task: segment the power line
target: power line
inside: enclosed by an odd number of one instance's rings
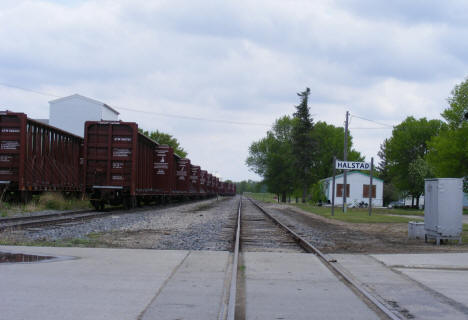
[[[374,129],[381,130],[389,130],[394,128],[392,127],[393,128],[385,127],[355,127],[353,128],[349,128],[349,130],[376,130]]]
[[[44,92],[30,89],[18,86],[2,83],[0,83],[1,86],[12,88],[25,91],[34,93],[47,96],[55,97],[59,98],[61,97],[54,94]]]
[[[150,111],[133,109],[115,106],[116,109],[127,110],[127,111],[151,114],[162,116],[166,117],[175,118],[190,120],[221,123],[241,125],[264,126],[270,127],[272,125],[270,124],[260,123],[246,122],[236,121],[232,121],[220,119],[215,119],[196,117],[171,114],[162,113]]]
[[[386,124],[376,121],[366,118],[359,116],[353,114],[353,115],[350,116],[354,117],[367,121],[375,123],[380,125],[383,126],[391,128],[393,128],[393,126],[391,125]]]
[[[156,112],[123,107],[113,106],[114,108],[128,111],[141,113],[152,114],[165,117],[176,118],[180,119],[201,121],[210,122],[230,124],[239,125],[244,125],[259,126],[270,127],[272,124],[235,121],[226,120],[220,119],[213,119],[197,117],[179,115]],[[2,83],[0,83],[1,86],[17,89],[42,95],[60,98],[60,96],[53,94],[21,87],[19,86]]]

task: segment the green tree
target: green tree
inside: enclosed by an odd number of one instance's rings
[[[318,177],[314,174],[314,156],[316,152],[316,144],[311,133],[313,129],[313,120],[310,115],[308,104],[308,98],[310,94],[310,89],[306,87],[306,90],[297,94],[301,99],[301,103],[296,106],[296,111],[293,116],[297,120],[292,131],[292,148],[296,170],[295,172],[299,185],[302,189],[302,202],[305,202],[308,188]]]
[[[458,128],[462,127],[465,122],[466,124],[465,114],[468,113],[468,78],[461,83],[455,86],[453,90],[451,91],[451,95],[448,99],[449,107],[443,111],[442,115],[447,122],[451,129]]]
[[[266,137],[256,142],[253,142],[249,148],[249,156],[246,162],[250,169],[264,178],[264,182],[267,186],[270,192],[281,195],[282,202],[286,202],[286,198],[294,189],[295,184],[294,177],[294,173],[295,169],[293,159],[291,141],[293,127],[295,121],[288,116],[284,116],[276,121],[272,129],[268,131]]]
[[[468,192],[468,122],[464,117],[468,110],[468,78],[465,81],[458,85],[452,90],[451,95],[448,99],[449,107],[443,111],[442,115],[448,124],[448,129],[440,132],[438,136],[433,137],[429,143],[429,151],[427,158],[434,172],[435,176],[440,177],[465,177],[465,192]]]
[[[409,174],[409,166],[415,159],[419,158],[424,159],[428,151],[428,142],[432,137],[437,136],[445,126],[443,122],[439,120],[427,120],[426,118],[416,119],[413,117],[407,117],[404,121],[395,127],[392,132],[392,137],[388,139],[384,145],[388,171],[391,180],[399,190],[408,192],[414,198],[418,196],[420,192],[415,192],[412,183],[412,179]]]
[[[428,164],[425,160],[418,156],[417,158],[410,163],[408,167],[409,189],[409,193],[413,195],[414,198],[416,198],[416,206],[419,207],[419,197],[424,193],[424,189],[425,185],[424,179],[432,177],[432,173],[430,168]]]
[[[181,147],[177,139],[172,136],[172,135],[165,133],[161,132],[158,130],[149,132],[145,130],[143,130],[139,128],[139,132],[162,145],[168,145],[173,148],[175,153],[176,153],[183,158],[187,157],[187,152]]]
[[[388,139],[385,139],[383,143],[380,145],[380,149],[378,153],[379,158],[381,159],[376,168],[376,173],[377,177],[383,180],[383,204],[386,205],[393,201],[398,200],[400,195],[391,178],[392,178],[389,171],[388,161],[386,152],[388,143]]]
[[[333,173],[333,156],[335,156],[339,159],[343,159],[344,143],[344,127],[336,127],[325,122],[319,121],[314,126],[314,128],[311,133],[312,139],[316,144],[316,150],[314,161],[315,166],[314,169],[315,175],[320,179],[330,177]],[[357,151],[352,148],[352,139],[351,135],[348,135],[348,161],[363,161],[364,157]]]

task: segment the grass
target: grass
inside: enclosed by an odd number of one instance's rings
[[[57,247],[107,247],[103,243],[99,241],[100,233],[89,233],[86,238],[75,238],[65,239],[53,241],[47,240],[25,241],[18,241],[11,239],[6,238],[4,239],[0,239],[0,245],[23,246],[34,246]]]
[[[424,214],[422,210],[408,209],[410,210],[400,209],[379,209],[373,208],[371,217],[368,214],[368,208],[349,208],[346,214],[342,212],[341,208],[335,207],[334,216],[331,215],[331,207],[322,207],[306,204],[291,202],[290,204],[309,212],[317,214],[327,218],[353,223],[406,223],[410,221],[422,221],[422,219],[405,217],[405,215],[414,215],[423,216]],[[251,193],[247,195],[259,201],[270,202],[277,202],[273,194],[265,193]]]
[[[462,239],[463,243],[468,243],[468,224],[463,224],[462,235]]]
[[[24,213],[47,210],[58,210],[63,211],[81,209],[90,209],[90,204],[88,200],[83,200],[75,198],[66,198],[61,194],[57,192],[48,192],[42,194],[39,196],[34,196],[32,200],[27,204],[15,203],[10,203],[4,202],[0,203],[0,216],[5,217],[17,215]]]
[[[354,208],[349,208],[346,214],[342,212],[341,208],[335,208],[334,212],[334,216],[331,215],[331,208],[325,207],[321,207],[313,206],[309,204],[301,204],[292,204],[306,211],[320,215],[327,218],[332,219],[353,223],[406,223],[410,221],[422,221],[422,219],[413,218],[409,218],[404,216],[397,216],[387,215],[385,211],[381,211],[378,209],[373,209],[370,217],[368,209]]]
[[[468,215],[468,208],[464,208],[463,210],[463,214],[466,215]]]

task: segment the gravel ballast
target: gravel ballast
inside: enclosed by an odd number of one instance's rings
[[[32,228],[23,230],[7,231],[0,233],[0,239],[5,243],[15,244],[41,242],[56,242],[59,246],[61,241],[81,239],[84,245],[132,248],[166,249],[203,250],[230,250],[232,245],[232,229],[235,223],[235,216],[238,201],[238,197],[228,197],[224,198],[204,200],[183,204],[139,210],[133,213],[127,213],[117,212],[111,215],[82,222],[70,223],[40,228]]]

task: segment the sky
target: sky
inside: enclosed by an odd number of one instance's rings
[[[468,76],[468,1],[396,0],[329,1],[289,0],[226,1],[176,0],[101,0],[91,1],[69,0],[43,1],[1,0],[0,5],[0,108],[25,113],[32,118],[49,118],[49,100],[78,93],[103,102],[118,110],[122,121],[137,122],[142,129],[164,131],[177,138],[193,163],[225,179],[238,181],[246,179],[262,180],[245,165],[250,144],[264,137],[276,119],[293,113],[299,101],[297,92],[311,88],[309,104],[314,120],[343,126],[346,110],[351,113],[350,128],[355,148],[369,160],[377,157],[380,144],[391,135],[392,128],[409,116],[439,120],[453,88]]]

